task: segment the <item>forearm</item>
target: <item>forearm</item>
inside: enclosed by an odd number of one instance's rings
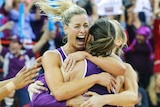
[[[1,81],[0,83],[0,87],[2,87],[8,83],[12,81],[12,79],[8,79],[8,80]]]
[[[98,66],[105,71],[115,76],[117,76],[124,75],[126,68],[124,64],[121,62],[123,61],[121,61],[116,58],[108,56],[109,57],[98,57],[89,55],[89,56],[86,57],[86,58]]]
[[[42,36],[39,41],[35,44],[33,48],[33,52],[35,53],[41,49],[48,40],[44,37],[49,36],[48,33],[47,29],[46,32],[45,30]]]
[[[2,95],[0,96],[0,101],[3,100],[6,96],[8,96],[11,92],[14,91],[16,88],[14,84],[12,81],[11,82],[8,82],[8,81],[6,82],[7,84],[4,85],[5,82],[3,83],[3,86],[0,88],[0,95]],[[8,82],[8,83],[7,82]],[[2,84],[1,84],[2,85]]]
[[[65,100],[75,97],[75,96],[83,94],[85,92],[95,84],[98,83],[97,80],[96,80],[94,75],[90,76],[80,79],[68,82],[63,83],[60,85],[55,89],[54,90],[49,86],[53,95],[54,97],[55,95],[55,98],[59,101]]]
[[[102,101],[104,101],[104,104],[112,105],[123,106],[134,106],[137,102],[137,94],[136,96],[133,92],[129,91],[125,91],[117,94],[112,95],[114,94],[101,96],[104,97],[101,99],[106,99]]]

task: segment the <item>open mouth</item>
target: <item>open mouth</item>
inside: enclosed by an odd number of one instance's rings
[[[78,44],[84,44],[85,42],[85,36],[80,36],[76,37]]]

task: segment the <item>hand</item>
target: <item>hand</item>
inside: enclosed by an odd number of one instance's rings
[[[86,97],[82,95],[75,97],[71,99],[67,100],[67,106],[72,107],[78,107],[82,104],[87,100],[90,98],[88,97]]]
[[[103,86],[107,87],[108,92],[111,93],[111,90],[112,92],[113,88],[116,88],[116,81],[114,77],[110,74],[105,72],[101,73],[96,75],[99,77],[97,77],[98,81],[98,85],[99,84]]]
[[[94,92],[88,92],[85,94],[92,97],[90,98],[86,101],[83,103],[82,103],[80,107],[102,107],[106,104],[101,103],[103,102],[100,102],[104,100],[102,96]]]
[[[13,79],[14,84],[16,85],[16,89],[18,89],[22,88],[27,85],[35,81],[34,80],[33,78],[34,78],[38,75],[37,71],[38,72],[40,68],[35,67],[37,66],[33,66],[29,68],[23,67],[17,74]]]
[[[38,57],[33,64],[33,66],[40,67],[42,64],[42,57]]]
[[[35,93],[39,94],[41,90],[46,91],[48,91],[48,89],[43,86],[44,84],[40,81],[36,81],[36,82],[29,85],[28,90],[30,98],[32,101],[32,97],[34,93]]]
[[[84,51],[79,51],[77,52],[76,52],[69,54],[65,60],[64,59],[63,68],[64,66],[64,71],[69,72],[67,71],[72,71],[72,70],[76,64],[76,62],[81,60],[85,59],[85,58],[88,53]]]

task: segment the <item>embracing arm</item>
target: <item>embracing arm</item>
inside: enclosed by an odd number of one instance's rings
[[[42,58],[42,63],[43,69],[44,67],[46,81],[48,86],[56,100],[60,101],[68,99],[76,96],[82,94],[95,84],[104,84],[104,86],[107,86],[105,82],[102,82],[103,77],[106,78],[108,77],[102,75],[107,75],[107,73],[104,73],[92,75],[85,78],[75,80],[68,82],[64,82],[64,81],[61,69],[61,62],[58,54],[54,53],[55,52],[51,52],[47,51],[49,52],[45,52]]]
[[[68,55],[68,56],[64,62],[64,69],[67,71],[71,71],[73,67],[74,67],[76,62],[80,60],[85,59],[85,58],[89,60],[98,66],[103,70],[115,76],[117,76],[124,75],[126,70],[126,68],[124,64],[121,60],[120,58],[113,54],[112,55],[107,57],[103,57],[99,56],[100,57],[94,56],[93,56],[87,52],[83,51],[78,51],[80,52],[76,52]]]
[[[124,87],[124,91],[121,92],[117,94],[111,94],[103,95],[99,95],[95,93],[91,92],[87,93],[88,95],[92,96],[91,98],[84,102],[81,106],[82,107],[88,107],[93,106],[91,107],[103,106],[107,104],[107,105],[124,106],[132,106],[132,107],[137,103],[138,97],[138,89],[137,80],[137,76],[135,72],[129,64],[126,64],[126,68],[127,70],[125,74]]]
[[[104,96],[105,100],[106,99],[105,101],[109,101],[105,104],[115,105],[124,106],[132,106],[136,104],[138,100],[138,88],[137,79],[137,75],[133,69],[129,64],[125,64],[126,66],[126,70],[127,70],[125,74],[124,81],[124,91],[121,92],[117,94]]]
[[[111,56],[105,57],[98,56],[100,57],[98,57],[90,55],[87,55],[86,58],[98,66],[105,71],[106,71],[111,74],[115,76],[117,76],[124,75],[126,70],[126,68],[123,62],[118,58],[117,57],[116,55],[112,54]]]

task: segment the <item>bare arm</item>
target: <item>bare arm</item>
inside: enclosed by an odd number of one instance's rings
[[[19,89],[27,85],[28,84],[32,83],[34,81],[33,78],[37,76],[37,73],[39,69],[38,70],[37,66],[32,66],[32,67],[27,69],[26,67],[23,67],[20,72],[16,75],[17,76],[11,79],[0,82],[0,88],[1,86],[0,91],[0,96],[1,94],[0,98],[0,101],[3,99],[13,91],[17,89]]]
[[[12,81],[12,79],[7,79],[9,80],[1,81],[0,83],[0,87],[2,87],[8,83]]]
[[[114,105],[125,106],[132,106],[136,104],[138,100],[138,88],[137,79],[137,75],[134,70],[131,66],[132,65],[126,64],[125,63],[126,67],[126,71],[124,81],[124,91],[121,92],[117,94],[113,95],[107,95],[106,97],[107,99],[105,100],[109,102],[107,103],[106,104]]]
[[[1,101],[13,91],[15,90],[15,87],[11,79],[7,81],[5,81],[2,83],[0,83],[1,86],[0,91],[1,96],[0,97],[0,101]],[[5,84],[4,85],[4,83],[5,83]],[[8,87],[8,88],[7,89],[7,87]]]
[[[124,86],[124,91],[123,91],[118,94],[116,94],[112,96],[108,96],[110,100],[108,104],[114,105],[125,106],[132,106],[136,104],[138,99],[138,88],[137,79],[137,75],[133,69],[129,64],[126,64],[126,70],[127,70],[125,75]]]
[[[35,44],[33,48],[33,52],[35,53],[41,49],[48,40],[50,35],[49,36],[49,31],[46,29],[43,34],[39,41]]]
[[[74,97],[83,93],[86,91],[95,84],[97,84],[104,83],[104,87],[107,83],[107,81],[105,84],[103,77],[106,79],[106,78],[107,77],[102,75],[107,75],[107,73],[100,74],[88,76],[88,77],[75,80],[68,82],[64,82],[63,76],[60,67],[61,69],[61,62],[58,54],[51,52],[45,52],[42,59],[42,64],[45,72],[45,76],[47,84],[49,87],[52,93],[56,99],[57,100],[59,101],[68,99]]]
[[[125,66],[122,61],[118,58],[117,59],[116,55],[114,55],[106,57],[98,57],[89,55],[89,56],[86,57],[86,58],[98,66],[105,71],[115,76],[125,75],[123,74],[125,74],[125,70],[126,70]]]
[[[117,76],[124,75],[126,70],[126,68],[124,64],[121,60],[120,58],[113,54],[112,55],[107,57],[103,57],[99,56],[100,57],[94,56],[93,56],[90,54],[84,51],[80,51],[78,52],[73,53],[69,55],[68,55],[67,59],[64,62],[64,67],[65,71],[71,71],[75,65],[76,62],[80,60],[85,59],[85,58],[89,60],[98,66],[105,71],[115,76]]]
[[[92,104],[92,107],[96,107],[97,104],[102,106],[107,104],[108,105],[128,106],[132,106],[132,107],[137,103],[138,99],[138,91],[137,76],[135,72],[132,67],[128,64],[126,64],[126,70],[127,70],[125,74],[124,87],[124,91],[121,92],[117,94],[112,94],[102,95],[98,95],[94,93],[89,93],[89,95],[94,95],[91,98],[81,105],[81,107],[90,107]]]

